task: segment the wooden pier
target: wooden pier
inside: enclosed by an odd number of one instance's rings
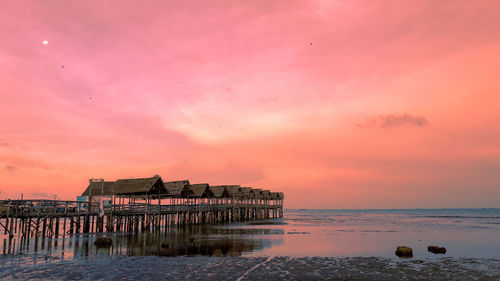
[[[159,232],[166,231],[171,226],[230,223],[251,220],[283,217],[283,193],[234,185],[218,186],[211,186],[207,184],[191,184],[187,181],[163,182],[159,176],[150,178],[117,180],[113,182],[91,180],[83,195],[88,201],[26,200],[0,200],[0,230],[10,237],[30,238],[35,237],[58,237],[66,234],[104,232],[134,233],[150,231]]]

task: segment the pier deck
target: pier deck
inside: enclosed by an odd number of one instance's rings
[[[209,198],[202,201],[178,198],[174,200],[170,197],[170,201],[185,201],[180,204],[162,204],[160,198],[157,202],[139,203],[113,204],[105,206],[99,203],[88,203],[76,201],[41,200],[6,200],[0,201],[0,230],[12,237],[16,235],[23,237],[55,237],[70,233],[107,232],[125,232],[158,231],[172,225],[209,224],[230,223],[249,220],[284,217],[282,203],[277,200],[256,200],[252,203],[233,202],[213,203]]]
[[[159,175],[148,178],[122,179],[114,181],[90,179],[88,186],[77,201],[41,200],[0,200],[0,230],[12,237],[17,234],[22,237],[56,237],[63,234],[98,232],[120,232],[161,231],[172,225],[229,223],[247,220],[275,218],[283,218],[283,193],[234,185],[223,185],[211,186],[207,183],[191,184],[187,180],[164,182]]]

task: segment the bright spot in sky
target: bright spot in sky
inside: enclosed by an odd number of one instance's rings
[[[42,43],[43,45],[47,45],[48,43],[47,39],[46,41],[45,39]]]

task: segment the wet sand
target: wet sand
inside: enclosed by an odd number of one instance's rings
[[[500,259],[459,258],[441,258],[437,260],[399,260],[380,258],[343,258],[321,257],[302,258],[282,257],[214,257],[201,256],[197,257],[119,256],[114,257],[98,256],[68,260],[52,257],[28,256],[13,257],[1,256],[0,261],[2,267],[0,271],[0,279],[7,280],[17,279],[58,280],[500,280]]]

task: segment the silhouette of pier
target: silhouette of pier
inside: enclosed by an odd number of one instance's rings
[[[150,178],[130,179],[123,179],[111,182],[91,179],[87,188],[78,201],[38,200],[0,200],[0,230],[11,237],[18,236],[22,238],[41,237],[57,237],[65,234],[103,232],[120,232],[124,233],[145,232],[166,232],[169,227],[185,225],[230,223],[251,220],[283,217],[283,193],[234,185],[211,186],[207,184],[190,184],[188,180],[168,182],[163,182],[159,175]]]

